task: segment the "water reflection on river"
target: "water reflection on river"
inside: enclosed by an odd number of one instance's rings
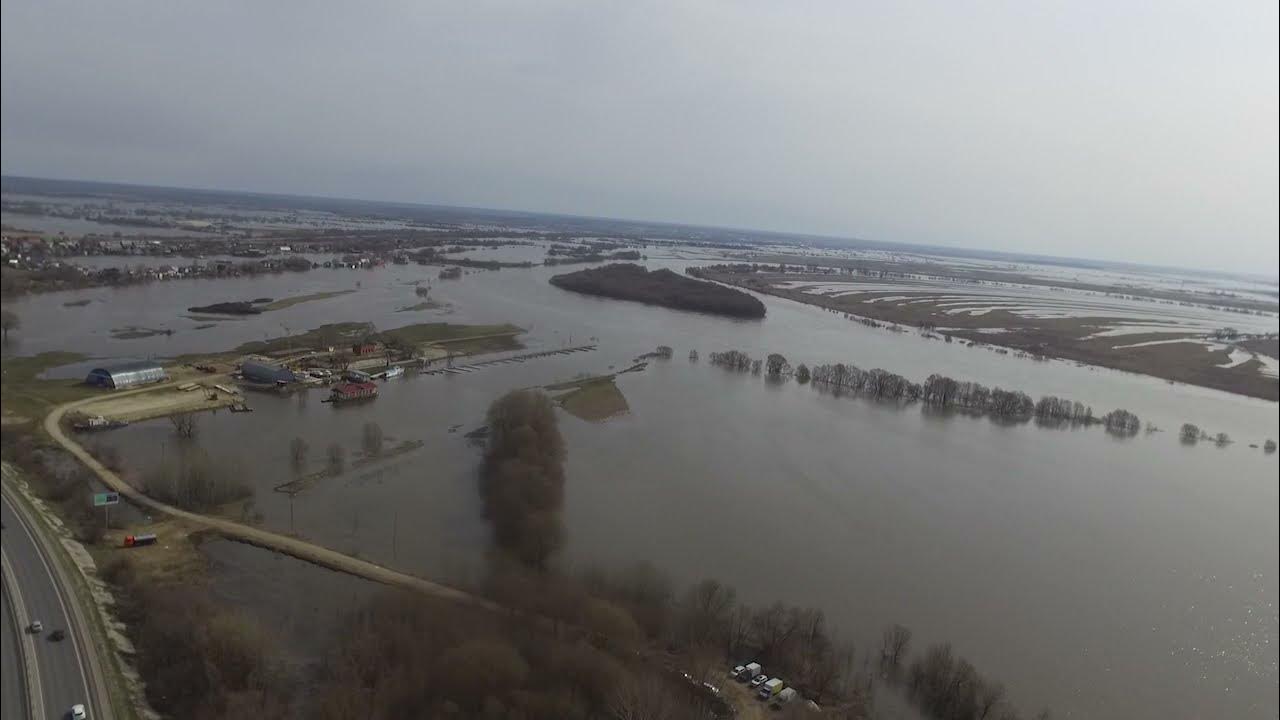
[[[290,529],[290,501],[270,488],[288,477],[288,440],[297,435],[309,441],[316,466],[328,442],[357,451],[362,423],[376,419],[392,438],[424,441],[421,450],[323,482],[294,501],[293,527],[307,538],[422,574],[467,580],[479,573],[487,540],[475,492],[476,452],[460,434],[480,423],[489,401],[505,390],[618,367],[660,343],[674,346],[677,358],[619,379],[632,413],[600,426],[563,416],[569,451],[566,561],[571,564],[652,561],[683,582],[711,575],[735,585],[749,602],[785,601],[820,606],[866,650],[885,624],[897,621],[913,626],[919,644],[950,639],[958,652],[1007,685],[1019,705],[1077,717],[1274,717],[1277,712],[1277,460],[1245,445],[1278,434],[1275,404],[1063,363],[1038,363],[861,327],[818,309],[771,299],[763,322],[741,322],[572,295],[545,284],[553,268],[471,274],[452,284],[417,266],[163,284],[30,298],[11,305],[24,319],[22,352],[73,348],[116,357],[216,349],[325,322],[372,319],[382,328],[434,318],[458,322],[514,322],[530,329],[529,345],[542,349],[599,338],[601,350],[446,376],[393,380],[376,402],[356,407],[330,408],[315,394],[300,399],[252,395],[253,414],[203,417],[197,442],[217,456],[244,458],[267,527]],[[1099,430],[1053,430],[943,415],[722,372],[705,364],[706,352],[733,347],[785,353],[793,362],[845,361],[891,369],[918,381],[931,372],[1083,400],[1100,411],[1121,405],[1171,430],[1186,419],[1244,441],[1226,449],[1181,446],[1169,432],[1117,441]],[[187,305],[355,287],[361,292],[196,331],[179,316]],[[109,436],[139,469],[178,449],[167,422],[135,425]],[[431,313],[396,313],[417,300],[407,282],[425,277],[448,308]],[[109,339],[109,327],[174,327],[175,335],[127,341]],[[71,296],[103,299],[85,308],[61,307]],[[702,364],[684,360],[690,348],[703,352]],[[653,260],[681,269],[685,260]]]

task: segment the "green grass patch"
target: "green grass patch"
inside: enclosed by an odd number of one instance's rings
[[[232,351],[233,354],[265,354],[310,348],[348,345],[370,336],[374,331],[373,323],[361,322],[344,322],[324,325],[308,331],[287,336],[260,341],[253,341],[241,344]]]
[[[511,324],[481,325],[468,325],[443,322],[439,323],[419,323],[381,332],[377,336],[385,342],[414,346],[429,343],[439,344],[443,345],[493,337],[511,337],[523,333],[523,329]],[[452,344],[449,349],[454,349]]]
[[[629,412],[629,405],[624,395],[616,385],[613,374],[546,386],[548,390],[568,389],[568,391],[554,397],[555,401],[566,411],[578,418],[592,422],[600,422]]]
[[[418,311],[437,308],[441,305],[429,300],[412,305],[399,308],[396,312],[407,312]]]
[[[86,355],[72,352],[52,351],[33,356],[4,358],[0,372],[0,404],[3,408],[4,425],[39,421],[55,406],[101,393],[101,390],[85,385],[82,379],[67,379],[51,380],[39,379],[39,375],[48,369],[88,359]]]
[[[279,299],[263,305],[261,309],[265,311],[281,310],[296,305],[307,302],[323,300],[344,295],[355,292],[355,290],[348,289],[338,291],[320,292],[293,297]]]

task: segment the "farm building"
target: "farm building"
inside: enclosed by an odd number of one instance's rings
[[[364,382],[362,383],[348,383],[332,389],[330,400],[336,403],[374,398],[378,393],[378,386],[370,382]]]
[[[85,380],[86,384],[105,388],[118,389],[165,381],[169,378],[163,368],[158,364],[152,361],[139,361],[135,362],[121,363],[106,367],[95,368],[91,370]]]
[[[242,376],[246,381],[265,384],[272,384],[298,382],[299,378],[292,370],[279,364],[256,359],[245,359],[241,364],[240,369]]]

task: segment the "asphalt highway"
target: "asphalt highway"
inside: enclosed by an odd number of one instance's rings
[[[3,523],[3,556],[5,565],[4,600],[4,632],[3,707],[4,717],[27,718],[33,705],[39,718],[65,718],[73,704],[82,703],[88,707],[90,717],[94,717],[88,678],[90,674],[86,663],[84,641],[88,634],[72,626],[66,591],[59,586],[52,559],[47,557],[43,547],[36,539],[24,516],[15,511],[6,493],[0,513]],[[34,682],[28,682],[24,657],[34,657]],[[40,620],[44,627],[41,633],[29,633],[28,626],[34,620]],[[62,641],[53,641],[50,633],[60,629],[67,635]],[[36,691],[29,706],[27,691]]]

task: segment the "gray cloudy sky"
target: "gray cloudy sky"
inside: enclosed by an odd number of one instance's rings
[[[3,173],[497,207],[722,225],[1276,273],[1278,221],[1277,2],[1251,2],[557,2],[376,2],[362,3],[4,0],[2,24]]]

